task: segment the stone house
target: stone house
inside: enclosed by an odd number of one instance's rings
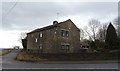
[[[74,23],[69,19],[67,20],[59,23],[56,21],[53,22],[53,25],[48,26],[41,28],[36,29],[28,33],[27,34],[27,50],[30,51],[36,52],[39,53],[77,53],[79,51],[80,43],[80,29],[78,29]]]

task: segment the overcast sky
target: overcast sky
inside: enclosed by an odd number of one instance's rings
[[[92,18],[100,20],[102,24],[103,23],[113,21],[113,19],[117,17],[118,13],[118,3],[116,2],[16,2],[7,2],[0,4],[2,10],[2,14],[0,11],[0,15],[2,15],[2,23],[0,29],[1,30],[0,32],[4,34],[0,39],[2,39],[0,42],[2,44],[0,47],[7,47],[9,45],[6,45],[2,46],[7,43],[9,44],[10,47],[14,45],[22,45],[17,41],[19,37],[21,32],[27,32],[32,30],[38,28],[49,25],[51,25],[54,20],[56,20],[59,22],[66,21],[64,20],[70,19],[76,24],[78,28],[84,28],[82,27],[86,26],[90,19],[92,19]],[[57,18],[57,12],[58,14],[59,12],[58,19]],[[6,41],[4,39],[6,39],[9,41]],[[3,39],[5,41],[3,42]]]

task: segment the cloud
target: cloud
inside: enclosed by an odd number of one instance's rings
[[[51,24],[52,24],[53,19],[54,20],[56,20],[56,14],[57,12],[61,13],[59,15],[59,19],[64,18],[68,18],[68,19],[72,16],[76,16],[80,17],[80,20],[83,21],[89,17],[96,18],[101,19],[99,20],[106,18],[104,19],[108,18],[109,19],[111,15],[117,16],[117,3],[115,2],[89,2],[91,3],[83,2],[77,2],[79,3],[75,2],[74,3],[70,2],[18,2],[17,4],[5,18],[3,21],[3,25],[2,26],[4,30],[29,30],[39,27],[45,26]],[[5,2],[4,4],[3,2],[3,7],[2,12],[3,10],[3,16],[5,16],[9,10],[15,3],[14,2],[10,3],[12,2]],[[78,20],[77,17],[76,19]],[[65,20],[60,20],[63,21]]]

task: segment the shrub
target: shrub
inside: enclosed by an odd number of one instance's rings
[[[25,39],[22,39],[22,44],[24,49],[26,50],[27,48],[27,38],[23,38]]]

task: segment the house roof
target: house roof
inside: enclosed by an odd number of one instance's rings
[[[58,27],[58,25],[68,21],[71,21],[73,23],[69,18],[67,21],[66,19],[66,21],[55,24],[51,25],[41,28],[36,29],[26,34],[29,34],[42,31],[51,29],[57,27]],[[75,27],[79,30],[76,26],[75,24]]]
[[[41,28],[36,29],[26,34],[28,34],[38,32],[46,30],[51,29],[58,26],[55,25],[51,25]]]

